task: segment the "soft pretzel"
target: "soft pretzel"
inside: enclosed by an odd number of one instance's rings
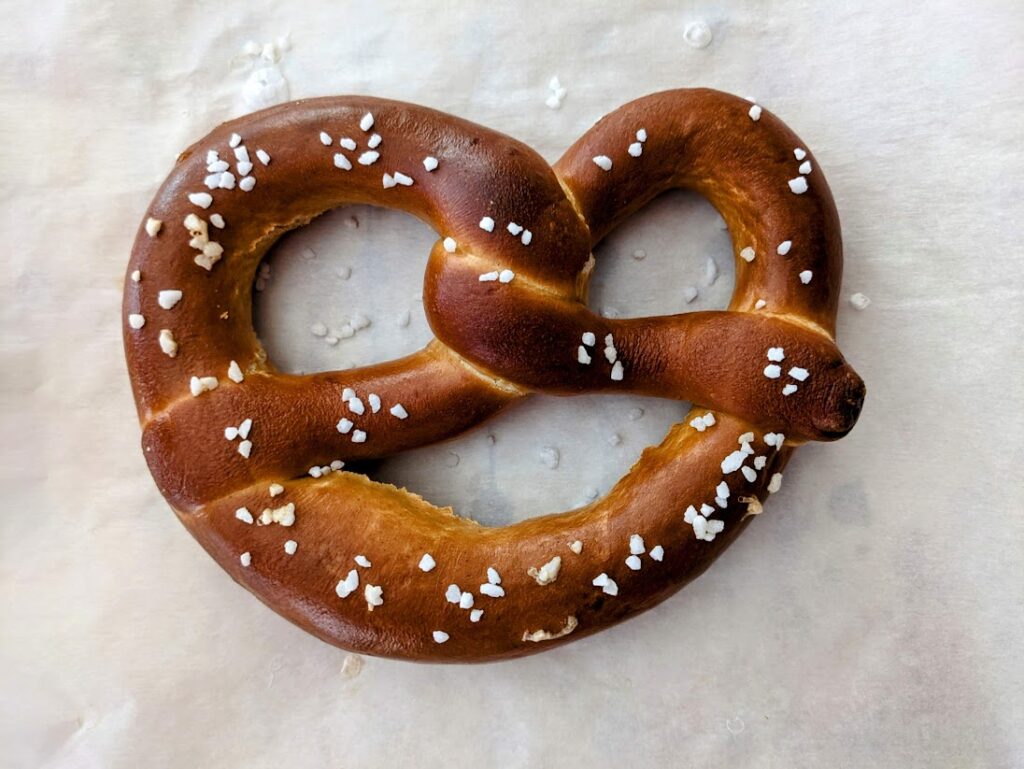
[[[148,465],[161,491],[186,527],[230,575],[277,612],[331,644],[370,654],[433,661],[478,661],[526,654],[582,637],[652,607],[702,572],[743,529],[778,484],[795,445],[847,434],[859,415],[865,387],[833,343],[841,269],[841,230],[831,194],[815,159],[791,130],[763,108],[727,94],[702,89],[669,91],[641,98],[602,118],[551,168],[536,152],[505,135],[423,107],[366,97],[323,98],[289,103],[224,124],[184,152],[151,204],[134,244],[123,303],[124,341]],[[603,498],[579,509],[491,529],[433,506],[414,494],[341,469],[344,461],[381,456],[451,437],[536,390],[556,393],[629,392],[692,401],[696,407]],[[251,287],[259,262],[279,236],[333,207],[358,203],[398,208],[422,218],[439,233],[424,278],[424,308],[436,339],[411,357],[363,368],[298,376],[276,371],[259,344],[251,323]],[[621,320],[598,317],[584,304],[595,242],[659,193],[684,186],[706,195],[728,224],[737,258],[735,291],[728,311]]]

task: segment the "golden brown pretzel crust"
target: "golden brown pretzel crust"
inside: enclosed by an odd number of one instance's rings
[[[651,607],[700,574],[742,530],[799,442],[839,438],[853,428],[865,388],[832,342],[841,274],[841,232],[831,195],[815,160],[786,125],[765,111],[754,121],[748,101],[702,88],[658,93],[628,104],[596,123],[552,168],[527,146],[485,128],[423,107],[364,97],[323,98],[289,103],[226,123],[183,153],[146,214],[164,224],[155,236],[141,226],[132,252],[123,308],[125,345],[147,461],[162,493],[197,540],[239,582],[279,613],[332,644],[371,654],[431,661],[478,661],[531,653],[594,632]],[[698,405],[603,498],[581,509],[494,529],[457,517],[408,492],[348,472],[306,473],[334,461],[378,457],[455,435],[535,389],[563,393],[626,391],[694,401]],[[259,261],[279,235],[334,207],[354,202],[399,208],[425,219],[439,234],[424,280],[424,307],[437,340],[408,358],[360,369],[300,376],[279,373],[266,358],[251,327],[251,286]],[[737,256],[736,287],[729,311],[626,320],[598,318],[583,303],[594,243],[653,197],[674,186],[696,189],[716,206],[729,226]],[[220,243],[224,255],[208,270],[192,261],[207,239]],[[220,173],[227,160],[234,188],[208,190],[203,179]],[[190,394],[192,376],[218,378],[216,390]],[[204,219],[207,235],[190,244],[189,214]],[[373,132],[383,137],[372,164],[359,163]],[[716,423],[700,431],[688,422],[710,411]],[[228,439],[224,431],[252,419],[248,434]],[[158,296],[170,288],[183,296],[170,310]],[[159,341],[162,329],[173,335],[175,357]],[[258,525],[263,510],[278,510],[279,521]],[[481,274],[514,272],[510,281],[480,279]],[[363,406],[341,400],[346,387],[354,390]],[[529,230],[533,239],[505,230],[510,222]],[[784,348],[784,361],[768,360],[769,348]],[[724,531],[705,533],[708,520],[724,522]],[[251,525],[235,515],[242,507],[258,520]],[[238,452],[242,439],[252,442],[248,459]],[[235,360],[245,381],[227,376]],[[419,566],[426,553],[436,565],[428,572]],[[484,216],[494,219],[493,233],[479,226]],[[257,148],[270,154],[269,165],[256,159]],[[795,179],[804,179],[806,192],[792,191]],[[609,157],[610,171],[593,160]],[[374,127],[359,127],[368,112]],[[738,257],[749,246],[754,260]]]

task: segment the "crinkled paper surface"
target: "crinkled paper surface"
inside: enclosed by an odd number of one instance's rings
[[[5,768],[307,767],[1019,767],[1024,765],[1024,524],[1021,235],[1024,18],[1017,3],[448,3],[436,8],[387,2],[8,2],[0,35],[0,216],[6,255],[0,278],[0,472],[3,506],[0,518],[0,740]],[[815,151],[838,202],[846,246],[844,296],[861,291],[873,301],[863,312],[841,307],[839,344],[867,382],[869,395],[861,421],[848,439],[801,450],[765,512],[705,576],[669,602],[620,627],[538,657],[487,666],[445,667],[351,658],[290,626],[233,583],[176,523],[145,470],[118,327],[123,274],[135,228],[177,153],[220,121],[247,111],[242,96],[366,93],[424,103],[514,134],[552,161],[595,120],[625,101],[658,89],[695,84],[751,95],[788,122]],[[280,243],[258,303],[259,325],[273,357],[295,370],[364,363],[412,350],[429,336],[418,297],[431,231],[401,214],[359,209],[332,214]],[[684,411],[678,403],[590,396],[572,401],[538,397],[452,443],[386,462],[376,473],[493,524],[571,507],[608,488]],[[682,193],[659,201],[601,246],[592,304],[627,316],[726,305],[732,277],[728,237],[710,206]],[[243,45],[289,34],[292,46],[249,92]],[[358,310],[372,325],[333,347],[309,332],[313,323],[339,327]],[[708,23],[714,38],[705,49],[686,44],[683,31],[695,19]],[[558,111],[544,106],[554,74],[568,91]],[[557,469],[543,465],[547,445],[560,451]],[[681,298],[690,284],[701,293],[691,306]],[[708,286],[709,256],[722,274]]]

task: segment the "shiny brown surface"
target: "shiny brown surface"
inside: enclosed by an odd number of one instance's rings
[[[781,471],[793,450],[765,447],[763,433],[781,430],[792,441],[835,439],[853,428],[865,390],[832,341],[841,273],[841,239],[833,199],[812,155],[807,194],[793,195],[786,182],[797,176],[799,139],[766,110],[757,123],[748,117],[749,102],[713,90],[683,90],[655,94],[624,106],[593,126],[552,169],[528,147],[494,131],[421,107],[358,96],[293,102],[227,123],[184,152],[146,214],[165,222],[156,239],[140,228],[127,271],[141,270],[142,282],[125,281],[125,345],[149,466],[160,489],[190,531],[232,576],[278,612],[332,644],[372,654],[436,661],[476,661],[530,653],[590,633],[651,607],[702,572],[750,520],[741,497],[764,499],[771,474]],[[386,455],[455,435],[533,390],[573,393],[600,391],[634,392],[694,401],[694,415],[714,410],[718,424],[702,433],[677,424],[659,447],[650,448],[606,497],[582,509],[491,530],[434,507],[413,494],[344,471],[318,479],[305,475],[311,465]],[[423,303],[437,341],[406,359],[355,370],[296,376],[277,373],[259,346],[251,325],[251,284],[259,261],[277,237],[332,207],[365,202],[409,211],[431,224],[440,235],[427,268]],[[731,311],[615,321],[593,315],[582,302],[594,242],[653,197],[674,186],[696,189],[708,197],[729,224],[736,252],[749,245],[758,253],[752,264],[739,258]],[[729,506],[716,515],[727,527],[713,542],[697,541],[682,515],[687,505],[713,504],[724,459],[748,430],[768,464],[753,483],[731,472]],[[202,192],[209,148],[236,166],[227,139],[238,132],[255,165],[253,191],[215,190],[208,211],[189,203],[187,193]],[[226,253],[210,272],[193,263],[183,219],[192,212],[206,219],[215,211],[227,220],[224,230],[209,229]],[[811,376],[789,397],[780,394],[786,379],[765,378],[766,349],[785,347],[784,368],[803,366]],[[243,505],[254,513],[293,501],[296,509],[293,527],[245,525],[233,513]],[[633,532],[666,551],[661,563],[642,555],[643,569],[634,572],[624,564]],[[369,136],[357,124],[368,110],[382,139],[374,165],[357,164]],[[222,432],[252,418],[252,456],[245,460]],[[473,593],[480,622],[444,598],[450,583]],[[343,135],[360,143],[348,172],[331,162]],[[605,334],[612,334],[625,375],[615,382],[602,352]],[[561,556],[558,580],[541,586],[527,572]],[[488,566],[501,573],[504,598],[481,596]],[[190,376],[217,376],[219,388],[193,398],[188,387]],[[363,416],[352,416],[339,395],[351,386],[368,406]],[[524,637],[536,631],[559,632],[571,616],[579,623],[569,635],[539,643]],[[343,600],[334,587],[354,567],[360,574],[360,588]],[[598,336],[589,367],[575,360],[582,333]],[[156,305],[159,289],[180,288],[185,297],[170,311]],[[180,350],[170,359],[156,343],[160,328],[172,329]],[[345,416],[369,435],[356,444],[334,427]],[[400,171],[414,178],[413,186],[384,189],[381,175]],[[383,587],[384,603],[370,611],[362,593],[366,583]],[[511,283],[479,282],[479,274],[509,268],[517,275]],[[618,596],[607,595],[591,582],[601,572],[617,581]],[[510,220],[532,230],[529,247],[504,230]],[[625,152],[640,127],[649,133],[639,159]],[[232,359],[246,372],[240,385],[225,376]],[[427,574],[416,566],[428,551],[438,566]],[[140,331],[127,327],[130,312],[147,317]],[[384,408],[372,415],[366,397],[379,393]],[[591,161],[596,154],[614,159],[608,173]],[[459,243],[455,253],[444,252],[439,239],[450,236]],[[387,410],[400,402],[410,416],[399,421]],[[254,158],[257,147],[272,155],[266,168]],[[493,234],[477,226],[483,216],[495,218]],[[429,154],[440,161],[429,174],[420,161]],[[774,251],[784,239],[794,243],[786,258]],[[286,492],[271,499],[269,483],[281,482]],[[796,277],[807,268],[815,275],[807,286]],[[434,629],[450,634],[443,645],[432,640]],[[366,555],[372,567],[354,566],[355,555]],[[283,552],[289,538],[299,544],[294,556]],[[320,143],[320,130],[332,135],[332,147]]]

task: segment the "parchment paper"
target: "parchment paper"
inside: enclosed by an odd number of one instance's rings
[[[1019,767],[1024,765],[1024,556],[1021,222],[1024,15],[1013,1],[967,4],[659,3],[321,3],[7,2],[0,31],[0,220],[8,257],[0,278],[0,500],[0,764],[6,767],[721,767]],[[425,666],[349,656],[294,629],[229,580],[175,521],[146,472],[120,344],[121,281],[135,228],[177,153],[220,121],[277,98],[363,92],[427,104],[497,128],[533,145],[551,162],[596,119],[625,101],[661,88],[698,85],[754,96],[788,122],[813,149],[838,201],[846,245],[844,296],[861,291],[873,301],[863,312],[842,306],[839,344],[867,382],[869,394],[861,422],[845,441],[801,449],[766,512],[708,573],[673,600],[618,628],[532,659],[474,667]],[[535,398],[450,443],[385,461],[369,471],[490,524],[570,508],[607,489],[685,410],[681,404],[633,397]],[[431,231],[402,214],[362,209],[334,212],[281,242],[257,304],[257,325],[274,359],[294,371],[362,364],[412,351],[429,337],[418,297]],[[708,204],[682,193],[661,199],[601,245],[591,304],[626,316],[725,306],[732,283],[728,236]],[[310,326],[340,327],[359,312],[371,325],[332,346]],[[705,49],[688,45],[683,33],[695,20],[708,24],[713,39]],[[554,74],[568,91],[557,111],[545,106]],[[279,44],[265,56],[243,55],[247,41]],[[722,274],[709,286],[708,257]]]

